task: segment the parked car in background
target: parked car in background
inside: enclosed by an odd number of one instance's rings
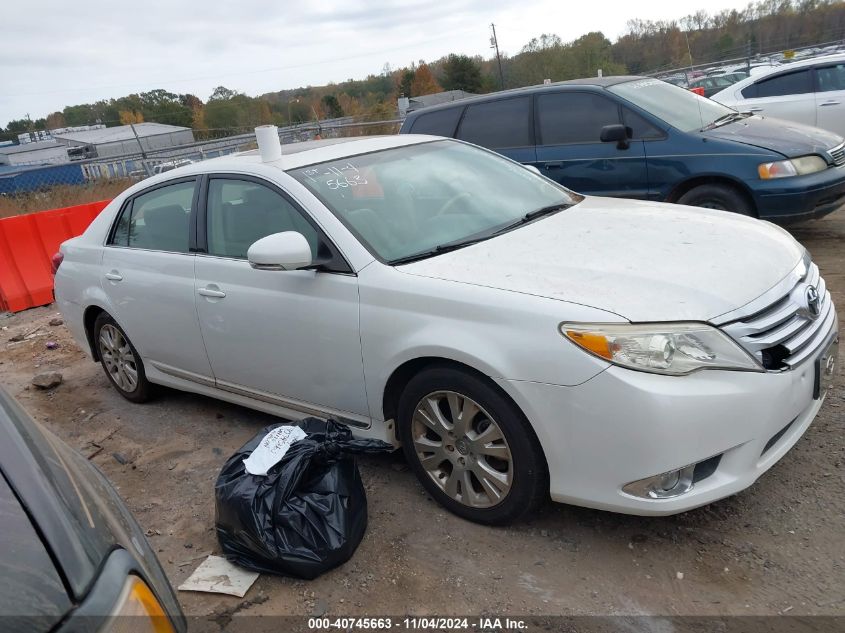
[[[470,144],[431,136],[398,135],[289,144],[282,158],[263,162],[258,151],[206,161],[135,184],[109,204],[82,235],[62,244],[55,281],[56,300],[75,339],[100,362],[113,386],[130,402],[146,401],[155,383],[211,396],[287,417],[335,417],[359,435],[401,444],[412,469],[433,498],[464,518],[486,523],[513,522],[547,499],[636,514],[671,514],[702,505],[744,489],[781,458],[802,435],[822,405],[836,364],[837,316],[823,280],[803,247],[779,227],[734,214],[652,202],[581,196],[505,157]],[[474,131],[502,123],[474,119]]]
[[[831,131],[840,135],[845,135],[845,53],[798,61],[773,68],[765,74],[754,75],[714,94],[712,99],[737,110],[778,118]]]
[[[782,223],[820,217],[841,207],[845,197],[845,140],[836,134],[811,127],[746,115],[658,79],[639,77],[610,77],[583,79],[490,94],[411,112],[402,124],[401,133],[424,133],[456,138],[487,147],[524,164],[536,166],[542,174],[580,193],[673,202],[741,213]]]
[[[688,87],[691,90],[697,88],[703,89],[703,96],[710,98],[714,94],[732,85],[748,76],[745,72],[734,72],[732,73],[722,74],[698,78],[689,82]]]
[[[185,632],[186,623],[171,587],[145,536],[111,485],[92,464],[27,415],[7,393],[0,388],[0,533],[4,542],[0,552],[0,611],[3,631],[30,633],[95,631],[102,633],[125,631]]]
[[[190,159],[176,159],[167,161],[156,164],[153,168],[153,174],[159,174],[188,165],[193,164],[194,161]]]

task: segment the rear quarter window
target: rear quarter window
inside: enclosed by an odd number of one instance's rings
[[[410,133],[419,134],[427,134],[448,137],[450,138],[454,136],[455,132],[463,107],[454,107],[421,114],[414,120],[409,131]]]

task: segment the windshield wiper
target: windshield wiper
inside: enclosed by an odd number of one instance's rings
[[[442,244],[430,249],[388,261],[388,265],[397,265],[409,263],[438,255],[480,242],[487,240],[541,217],[571,207],[573,203],[557,203],[528,212],[515,221],[504,226],[492,232],[471,238],[458,240]]]
[[[701,131],[706,131],[727,124],[736,120],[743,119],[753,115],[749,112],[732,112],[719,117],[701,129]]]
[[[434,248],[391,260],[387,262],[390,265],[396,265],[409,263],[438,255],[489,239],[495,234],[486,234],[479,237],[451,242],[439,245]]]
[[[502,227],[495,231],[494,235],[499,235],[530,222],[540,217],[553,214],[558,211],[566,209],[574,205],[571,203],[558,203],[536,209],[525,214],[515,221]]]

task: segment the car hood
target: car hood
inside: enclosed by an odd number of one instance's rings
[[[780,119],[764,117],[755,115],[700,133],[705,137],[734,141],[778,152],[789,158],[810,154],[821,154],[842,143],[845,139],[834,133],[818,128]],[[741,103],[737,108],[742,109]]]
[[[733,214],[677,205],[595,197],[589,197],[575,206],[489,240],[428,259],[397,267],[401,272],[462,283],[478,285],[586,305],[614,313],[634,322],[687,320],[706,321],[745,305],[772,287],[798,265],[805,251],[785,230],[769,223]]]

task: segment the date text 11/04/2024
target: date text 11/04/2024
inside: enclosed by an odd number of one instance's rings
[[[384,630],[415,631],[450,631],[471,630],[477,633],[499,633],[503,631],[523,631],[527,629],[526,621],[519,619],[492,617],[471,618],[453,617],[433,617],[375,618],[358,617],[318,618],[309,618],[307,627],[311,630],[341,630],[345,631]]]

